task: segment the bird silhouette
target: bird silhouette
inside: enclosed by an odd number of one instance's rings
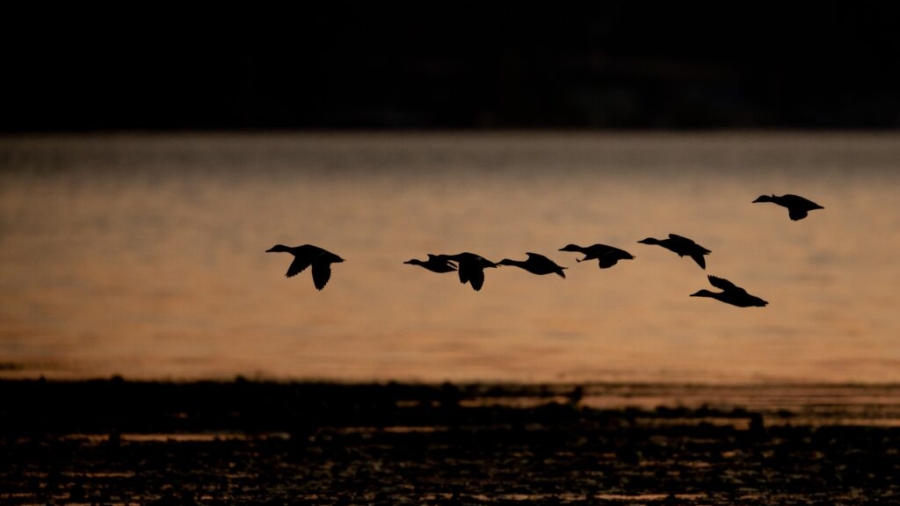
[[[709,275],[707,280],[714,286],[724,291],[720,292],[712,292],[703,288],[690,296],[694,297],[708,297],[739,307],[764,307],[769,303],[758,297],[749,294],[742,288],[725,279]]]
[[[484,281],[484,274],[483,269],[488,267],[495,268],[497,264],[486,259],[477,254],[465,252],[452,255],[438,255],[439,258],[444,258],[457,263],[459,277],[461,284],[469,283],[474,290],[478,291],[482,288]]]
[[[761,195],[752,203],[769,202],[774,203],[788,209],[790,219],[794,221],[800,220],[807,217],[809,211],[825,208],[803,197],[791,194],[786,194],[779,196],[773,195]]]
[[[444,255],[440,255],[428,254],[428,260],[424,261],[416,259],[412,259],[403,263],[406,264],[417,265],[433,272],[440,273],[454,272],[458,268]]]
[[[515,266],[537,275],[542,275],[554,273],[565,279],[565,275],[563,271],[566,267],[561,267],[545,256],[535,253],[527,252],[527,259],[523,261],[519,261],[505,258],[499,261],[497,265],[506,265]]]
[[[569,244],[558,251],[582,252],[586,256],[581,259],[576,259],[577,263],[597,258],[600,269],[612,267],[620,260],[628,260],[636,258],[629,253],[621,249],[602,244],[596,244],[587,247],[583,247],[573,244]]]
[[[680,257],[689,256],[704,270],[706,266],[704,256],[712,252],[711,251],[699,245],[692,240],[675,234],[669,234],[668,238],[660,240],[653,238],[646,238],[637,242],[652,245],[658,245],[677,253]]]
[[[344,259],[328,251],[316,246],[306,244],[294,247],[290,247],[279,244],[265,251],[268,252],[284,252],[292,254],[295,258],[284,275],[289,278],[295,276],[312,265],[312,276],[315,287],[319,290],[323,289],[330,279],[332,263],[344,262]]]

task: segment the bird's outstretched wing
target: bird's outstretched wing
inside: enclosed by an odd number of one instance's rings
[[[694,253],[689,256],[700,266],[704,269],[706,268],[705,259],[702,253]]]
[[[785,194],[782,198],[786,200],[789,205],[794,205],[808,208],[809,209],[824,209],[823,207],[816,203],[804,197],[792,194]]]
[[[599,268],[603,269],[605,268],[609,268],[617,264],[620,257],[615,251],[609,251],[599,256],[598,260],[599,264]]]
[[[484,271],[480,268],[476,269],[473,269],[469,276],[469,281],[471,285],[474,290],[478,291],[482,288],[485,278]]]
[[[808,216],[808,212],[803,209],[793,208],[789,208],[789,216],[791,220],[796,221],[800,220]]]
[[[690,239],[676,234],[671,234],[671,233],[667,236],[672,240],[680,243],[687,244],[695,244],[695,242],[694,241]]]
[[[706,253],[711,253],[711,251],[701,246],[694,241],[688,238],[675,234],[669,234],[669,238],[673,241],[677,243],[680,247],[689,248],[695,248],[699,251]]]
[[[446,255],[427,254],[430,263],[431,262],[440,263],[455,267],[455,263],[450,260]]]
[[[464,284],[470,281],[471,275],[471,268],[467,267],[466,265],[460,264],[458,269],[458,273],[459,277],[461,283]]]
[[[312,265],[312,274],[314,285],[318,290],[322,290],[330,279],[331,273],[330,262],[314,262]]]
[[[608,247],[609,249],[599,256],[599,268],[608,268],[616,265],[619,260],[628,259],[634,259],[634,256],[627,252],[621,249],[613,247]]]
[[[539,267],[551,269],[557,267],[556,263],[547,257],[543,255],[531,252],[527,252],[528,262],[530,262],[534,265]]]
[[[410,263],[421,266],[426,269],[436,273],[443,273],[455,271],[457,270],[456,266],[443,255],[428,254],[428,260],[424,262],[417,260],[413,260],[404,263]]]
[[[707,275],[708,279],[712,286],[716,287],[725,291],[744,291],[744,290],[726,279],[717,277],[712,275]]]
[[[294,261],[290,265],[285,276],[289,278],[295,276],[310,266],[312,262],[311,260],[299,257],[295,257]]]

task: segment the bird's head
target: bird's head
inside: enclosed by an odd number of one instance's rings
[[[753,201],[753,203],[768,202],[773,202],[774,195],[762,195]]]
[[[290,252],[290,248],[284,245],[278,244],[265,251],[268,252]]]
[[[638,243],[649,244],[659,244],[659,240],[654,238],[645,238],[645,239],[637,241]]]
[[[559,251],[578,252],[580,252],[583,248],[577,245],[573,244],[569,244],[564,247],[559,249]]]

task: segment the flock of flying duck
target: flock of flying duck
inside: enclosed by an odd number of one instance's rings
[[[495,268],[501,265],[518,267],[536,275],[556,274],[565,279],[564,267],[560,266],[545,256],[528,251],[526,260],[503,259],[496,263],[474,253],[465,252],[451,255],[443,254],[428,254],[428,260],[411,259],[403,263],[420,266],[435,273],[457,272],[461,283],[468,283],[476,292],[484,286],[484,268]],[[314,285],[319,290],[324,288],[331,276],[331,264],[343,262],[342,257],[313,245],[290,247],[278,244],[266,252],[286,252],[295,256],[286,273],[286,277],[294,277],[311,266]],[[708,279],[711,285],[722,291],[716,292],[702,289],[690,295],[697,297],[708,297],[739,307],[765,307],[768,302],[747,292],[742,288],[725,279],[710,275]],[[585,254],[578,262],[597,260],[601,269],[613,267],[621,260],[631,260],[635,257],[623,249],[601,244],[584,247],[570,244],[558,250]],[[665,239],[645,238],[637,243],[661,246],[683,257],[690,256],[701,268],[706,269],[705,257],[712,252],[689,239],[675,234],[671,234]],[[790,194],[779,196],[762,194],[753,203],[766,202],[775,203],[788,209],[790,219],[795,221],[805,218],[809,211],[824,208],[805,198]]]

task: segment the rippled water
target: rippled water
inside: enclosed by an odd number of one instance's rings
[[[137,135],[0,139],[0,377],[81,378],[117,374],[136,379],[230,378],[236,375],[281,379],[402,380],[749,382],[763,381],[900,382],[900,320],[898,316],[900,209],[896,204],[900,159],[900,135],[786,134],[636,135],[529,133],[525,134]],[[526,250],[542,253],[567,267],[567,278],[534,276],[512,266],[489,270],[483,291],[476,292],[450,274],[434,274],[402,261],[468,250],[492,259],[524,259]],[[325,290],[315,291],[308,272],[285,280],[290,255],[264,252],[274,244],[316,244],[343,256]],[[727,278],[770,302],[768,307],[743,309],[687,295],[709,286],[705,274]],[[558,248],[570,243],[586,245],[598,242],[621,247],[638,257],[603,271]],[[687,258],[636,241],[670,233],[686,235],[711,250],[705,272]],[[778,205],[750,203],[764,192],[802,194],[826,207],[795,223]]]

